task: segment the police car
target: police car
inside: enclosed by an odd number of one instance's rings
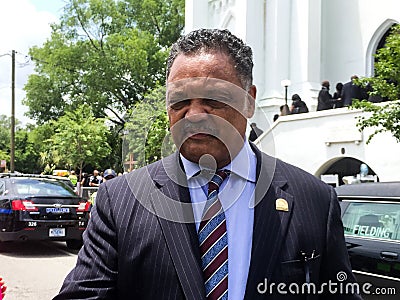
[[[367,282],[378,288],[373,295],[364,295],[365,299],[388,299],[399,299],[400,291],[400,182],[378,182],[376,183],[364,183],[343,185],[336,188],[342,211],[342,218],[344,229],[345,237],[353,270],[359,282]]]
[[[49,240],[66,241],[67,246],[72,249],[79,249],[82,244],[82,235],[87,225],[89,219],[90,203],[75,194],[73,190],[65,180],[61,180],[53,176],[18,174],[6,173],[0,175],[0,242],[10,241],[31,240]]]

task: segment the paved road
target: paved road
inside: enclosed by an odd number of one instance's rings
[[[56,295],[62,284],[64,278],[76,263],[77,251],[71,251],[67,249],[64,242],[25,242],[7,243],[0,243],[0,273],[5,280],[8,287],[5,300],[44,300],[51,299]]]

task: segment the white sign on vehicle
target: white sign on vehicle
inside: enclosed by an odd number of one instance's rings
[[[49,237],[64,237],[65,235],[65,228],[50,228],[49,231]]]

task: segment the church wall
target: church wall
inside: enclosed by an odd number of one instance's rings
[[[257,98],[258,108],[253,119],[263,129],[269,128],[274,114],[279,113],[279,106],[284,104],[284,89],[281,85],[282,79],[290,79],[292,83],[288,90],[288,104],[291,104],[291,95],[297,92],[307,104],[311,111],[315,110],[321,81],[329,80],[331,84],[331,93],[333,94],[337,82],[348,82],[351,75],[368,76],[372,75],[373,61],[372,55],[381,36],[392,23],[400,21],[400,1],[395,0],[228,0],[186,0],[186,31],[198,28],[227,28],[243,39],[252,47],[254,54],[254,81],[258,90]]]
[[[322,1],[323,8],[322,35],[323,33],[322,42],[323,48],[321,64],[321,80],[326,79],[331,80],[331,88],[334,92],[334,85],[340,81],[344,83],[350,80],[350,76],[354,74],[361,76],[370,76],[372,72],[371,53],[368,53],[368,48],[373,40],[375,34],[382,24],[386,24],[386,28],[389,28],[392,23],[400,23],[400,1],[394,0],[337,0],[335,1]],[[383,35],[385,30],[381,30]]]

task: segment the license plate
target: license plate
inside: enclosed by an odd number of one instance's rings
[[[64,237],[65,235],[65,228],[50,228],[49,231],[49,237]]]
[[[56,207],[52,207],[50,208],[46,208],[46,213],[50,213],[59,214],[68,213],[70,212],[69,208]]]

